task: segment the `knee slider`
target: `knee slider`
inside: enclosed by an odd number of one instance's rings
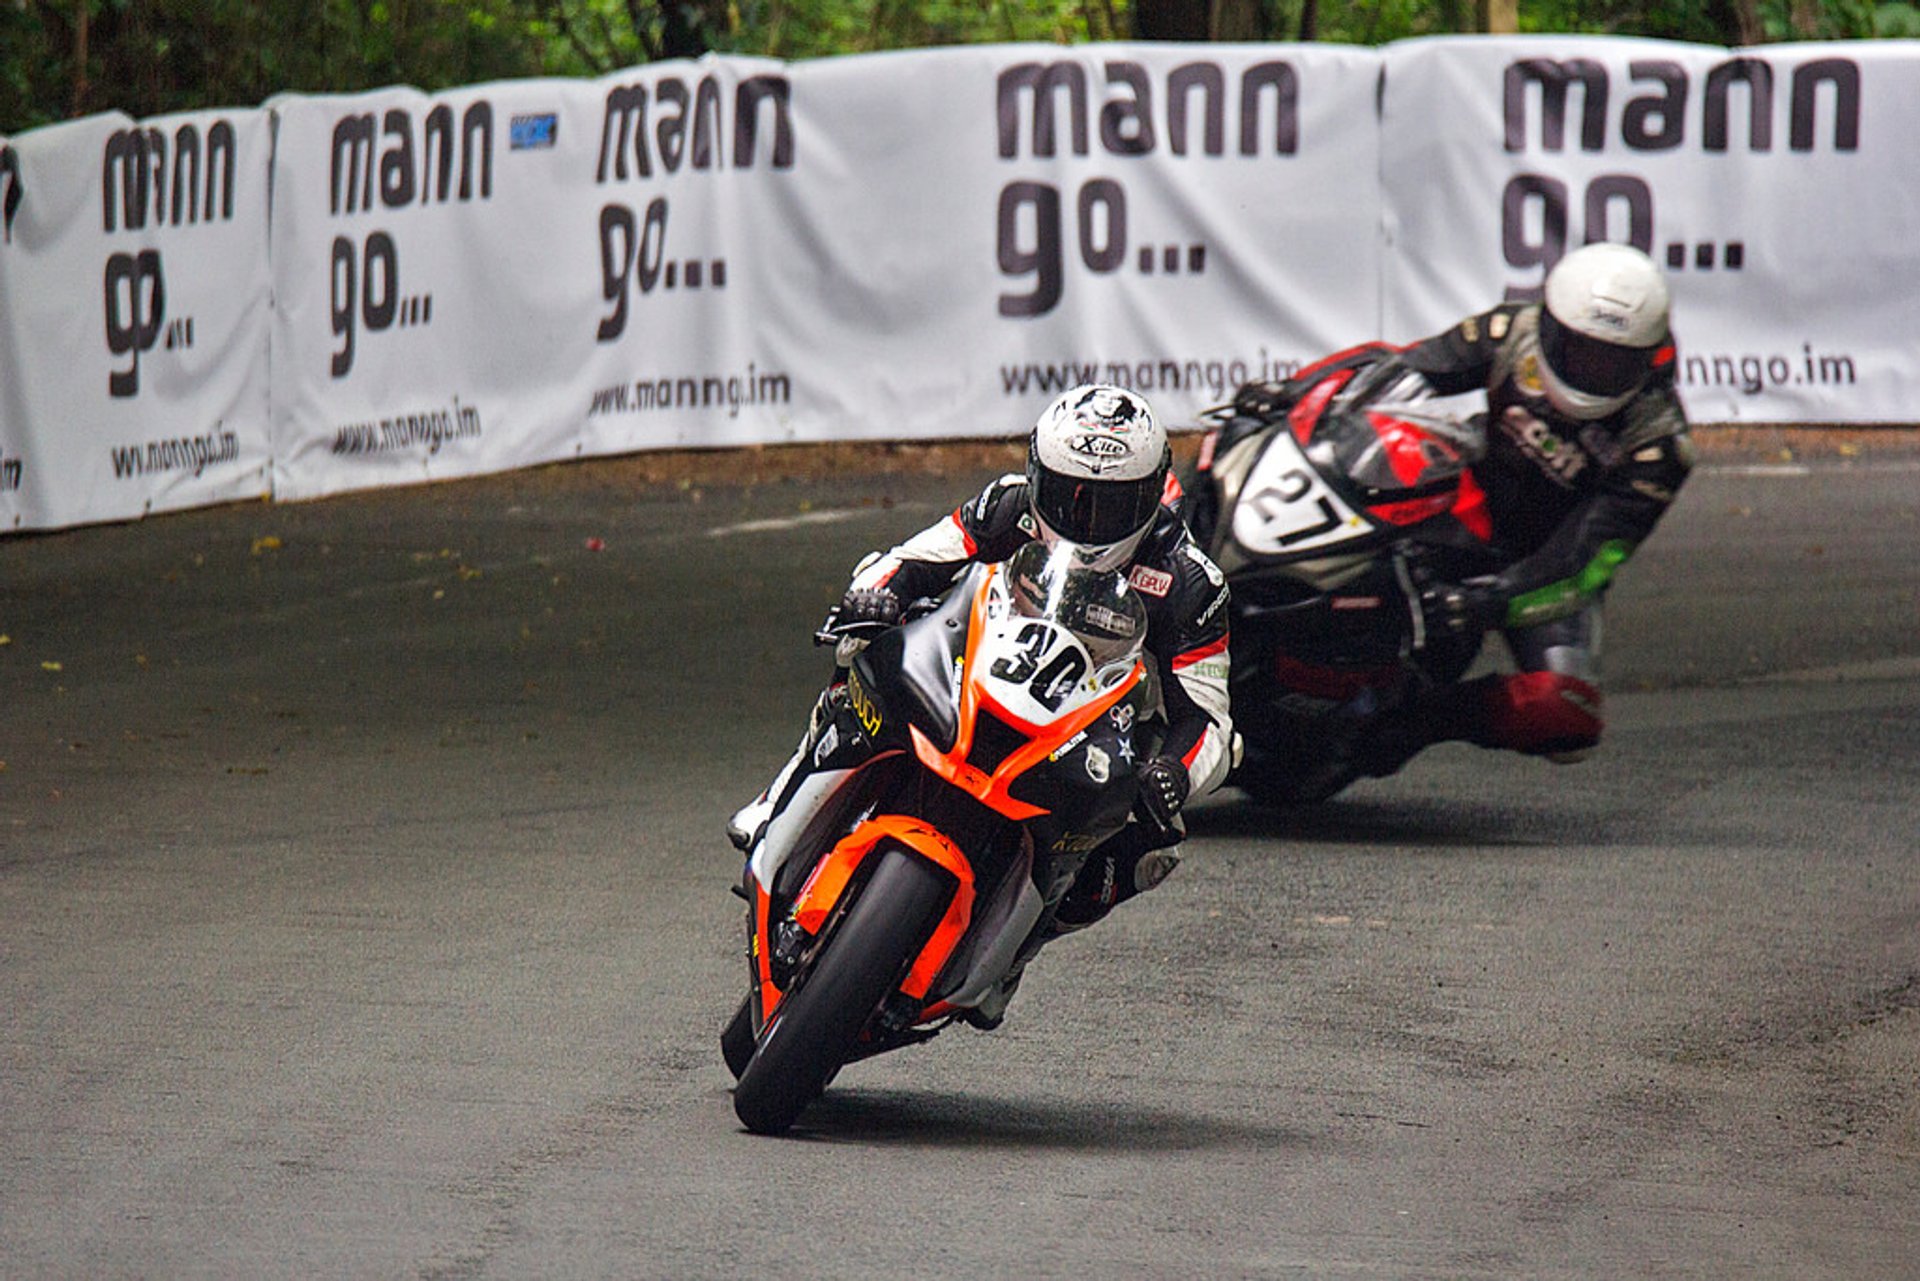
[[[1582,759],[1599,743],[1604,726],[1601,690],[1589,682],[1555,672],[1524,672],[1505,676],[1488,688],[1487,746],[1499,747],[1569,763]]]

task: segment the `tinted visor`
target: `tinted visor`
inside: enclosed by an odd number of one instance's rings
[[[1036,466],[1030,479],[1033,507],[1041,519],[1060,536],[1077,543],[1100,546],[1121,542],[1153,520],[1165,482],[1161,472],[1137,480],[1115,481],[1069,478]]]
[[[1543,306],[1540,318],[1540,340],[1542,357],[1556,376],[1575,391],[1598,397],[1609,398],[1632,392],[1645,382],[1652,368],[1652,359],[1659,346],[1639,348],[1616,345],[1582,334],[1563,325]]]

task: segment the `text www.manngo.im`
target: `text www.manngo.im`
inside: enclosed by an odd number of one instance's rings
[[[195,437],[176,438],[109,447],[115,479],[132,479],[147,475],[189,471],[198,476],[209,466],[236,460],[241,452],[237,435],[228,430]]]
[[[337,456],[363,456],[415,449],[424,446],[429,455],[436,454],[445,443],[454,440],[477,438],[484,433],[478,408],[461,405],[456,396],[452,408],[410,413],[346,424],[336,428],[330,451]]]

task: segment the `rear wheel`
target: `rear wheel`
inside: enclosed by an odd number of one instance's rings
[[[827,939],[798,987],[778,1005],[740,1075],[734,1094],[735,1111],[745,1127],[757,1133],[776,1134],[786,1130],[852,1054],[862,1029],[883,1000],[894,990],[952,897],[952,878],[915,855],[894,848],[879,855],[880,863],[835,932]]]

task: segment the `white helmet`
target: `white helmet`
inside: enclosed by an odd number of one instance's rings
[[[1546,277],[1540,321],[1540,371],[1548,399],[1558,411],[1578,419],[1598,419],[1617,411],[1644,386],[1652,372],[1657,355],[1668,344],[1669,293],[1662,274],[1649,257],[1628,245],[1602,242],[1588,245],[1562,257]]]
[[[1166,432],[1143,397],[1115,385],[1083,385],[1061,395],[1041,413],[1030,436],[1027,470],[1030,503],[1042,540],[1050,546],[1065,540],[1085,549],[1084,561],[1097,569],[1117,569],[1127,564],[1156,517],[1172,458]]]

